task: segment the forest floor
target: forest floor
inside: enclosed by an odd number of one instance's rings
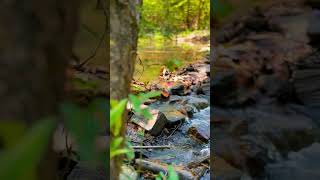
[[[293,1],[275,2],[265,7],[253,10],[223,26],[215,35],[214,49],[215,59],[213,64],[214,72],[210,83],[214,109],[211,119],[211,129],[214,133],[215,145],[211,161],[214,165],[213,174],[214,179],[266,179],[270,180],[291,179],[320,179],[320,173],[315,169],[319,167],[320,155],[319,133],[320,105],[320,56],[319,47],[320,27],[319,4],[310,6],[301,1]]]

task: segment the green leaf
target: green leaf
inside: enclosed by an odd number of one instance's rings
[[[40,121],[33,127],[27,133],[20,141],[17,145],[1,153],[0,164],[0,179],[21,180],[31,178],[35,178],[34,171],[47,147],[53,130],[55,126],[55,121],[52,117],[44,120]]]
[[[133,150],[132,145],[130,141],[128,139],[126,142],[127,147],[129,150],[130,151],[126,153],[127,157],[129,160],[133,160],[135,156],[134,152],[134,148]]]
[[[95,160],[96,153],[95,152],[95,138],[96,138],[100,128],[99,127],[98,121],[95,117],[95,114],[87,109],[84,109],[74,104],[70,103],[66,103],[61,106],[61,110],[65,120],[65,124],[68,130],[73,136],[76,140],[79,145],[79,151],[80,155],[83,160],[91,161]]]
[[[139,94],[140,98],[141,96],[141,101],[143,101],[143,102],[151,98],[160,96],[161,94],[161,92],[159,91],[150,91],[152,92],[144,93]]]
[[[115,107],[111,109],[110,118],[110,127],[113,134],[113,135],[117,136],[120,132],[120,131],[122,124],[121,120],[122,116],[123,113],[126,107],[127,101],[126,99],[122,100],[121,100]]]
[[[156,180],[161,180],[166,179],[166,178],[162,171],[160,171],[158,177],[157,175]]]
[[[137,96],[131,95],[130,93],[129,97],[132,104],[133,108],[135,111],[139,111],[140,109],[140,107],[142,103],[139,97]]]
[[[179,180],[179,176],[178,175],[175,171],[173,167],[173,166],[170,165],[168,168],[168,180]]]
[[[110,145],[111,149],[115,149],[119,147],[123,141],[123,137],[116,137],[118,138],[114,138],[111,143]]]
[[[15,121],[2,121],[4,122],[0,122],[0,136],[2,139],[4,147],[6,148],[14,146],[18,141],[24,135],[27,128],[26,124],[21,122]]]
[[[114,151],[110,151],[110,159],[111,159],[116,156],[118,155],[125,154],[131,151],[128,149],[118,149]]]

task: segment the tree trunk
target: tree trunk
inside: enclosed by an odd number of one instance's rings
[[[0,121],[5,120],[13,120],[22,122],[30,126],[35,122],[43,118],[57,113],[58,105],[63,97],[63,91],[65,75],[65,69],[68,59],[71,57],[72,47],[77,25],[77,17],[78,1],[74,0],[28,0],[13,0],[11,1],[1,1],[0,6],[0,10],[1,14],[0,19],[0,50],[0,98],[2,102],[0,109]],[[50,146],[39,167],[39,179],[55,179],[55,159]]]
[[[197,25],[197,29],[201,29],[201,20],[202,12],[204,1],[203,0],[199,0],[198,13]]]
[[[187,3],[187,14],[186,18],[187,28],[190,29],[191,29],[190,14],[190,0],[188,0]]]
[[[110,50],[110,95],[111,99],[115,99],[119,100],[127,97],[130,91],[130,83],[132,79],[133,74],[137,48],[137,28],[135,4],[137,2],[130,0],[110,0],[110,7]],[[122,160],[120,156],[115,158],[110,161],[110,179],[118,179],[118,177]],[[123,128],[121,133],[124,137],[125,131],[126,117],[123,117]]]

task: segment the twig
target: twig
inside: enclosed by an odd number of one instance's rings
[[[166,145],[167,146],[133,146],[133,149],[169,149],[173,147],[174,146],[170,146]]]
[[[105,39],[106,33],[107,35],[108,27],[108,14],[104,6],[103,7],[103,12],[106,19],[106,21],[104,31],[97,46],[91,55],[78,65],[77,67],[80,68],[84,66],[86,64],[92,59],[95,57],[98,51]]]
[[[181,127],[182,123],[182,121],[180,121],[180,124],[175,127],[175,128],[168,137],[164,138],[166,139],[170,138],[179,127]]]

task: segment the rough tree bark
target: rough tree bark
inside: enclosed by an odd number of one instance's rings
[[[0,121],[5,120],[14,120],[22,122],[30,126],[36,121],[48,116],[56,114],[59,103],[63,96],[63,91],[65,75],[65,68],[72,51],[72,46],[77,25],[77,11],[79,2],[75,0],[10,0],[0,2],[0,98],[2,102],[0,106]],[[55,160],[52,150],[48,146],[48,151],[39,168],[39,179],[55,179]]]
[[[127,97],[130,90],[130,83],[132,79],[134,68],[135,61],[136,57],[137,43],[137,35],[136,8],[135,10],[136,1],[128,0],[110,0],[110,65],[110,98],[119,100]],[[117,157],[110,161],[110,179],[117,180],[120,171],[121,157]],[[126,125],[126,117],[123,117],[123,124]],[[125,126],[122,130],[123,137],[125,133]]]

